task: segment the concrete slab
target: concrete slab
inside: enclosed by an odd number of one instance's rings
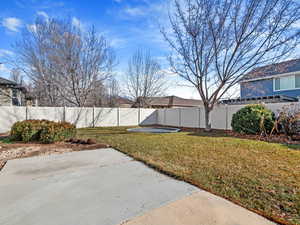
[[[27,158],[17,159],[13,160],[9,160],[6,165],[2,170],[0,174],[1,178],[0,186],[4,184],[26,182],[24,181],[29,180],[56,175],[57,174],[75,171],[86,168],[102,167],[117,164],[133,160],[131,158],[113,149],[101,149],[99,150],[92,150],[88,151],[72,152],[61,154],[53,155],[49,155]]]
[[[251,225],[275,225],[275,224],[260,216],[219,197],[205,191],[200,191],[189,196],[151,211],[142,216],[130,220],[122,225]]]
[[[0,174],[0,225],[66,225],[70,224],[83,225],[115,225],[177,200],[200,190],[193,186],[170,178],[154,171],[140,163],[132,160],[128,157],[112,149],[78,152],[48,156],[9,161],[5,168]]]

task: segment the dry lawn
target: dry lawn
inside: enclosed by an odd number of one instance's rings
[[[232,201],[244,207],[254,211],[283,224],[300,224],[300,146],[285,145],[253,140],[240,139],[235,137],[231,137],[226,134],[218,133],[202,133],[184,132],[172,134],[154,134],[132,133],[126,132],[126,128],[95,128],[93,129],[78,129],[78,137],[83,138],[92,138],[97,140],[101,143],[106,143],[133,157],[142,161],[160,170],[196,185],[202,188]]]

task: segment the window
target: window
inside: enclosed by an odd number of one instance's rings
[[[290,90],[300,88],[300,74],[296,74],[298,75],[282,76],[284,77],[275,78],[274,81],[274,89],[275,91],[286,90]]]
[[[13,98],[17,98],[17,90],[16,89],[12,89],[12,96]]]
[[[295,86],[296,88],[300,88],[300,75],[296,75],[295,78]]]
[[[18,90],[16,89],[12,89],[12,105],[16,106],[20,106],[20,102],[18,96]]]

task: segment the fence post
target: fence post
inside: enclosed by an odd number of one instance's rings
[[[228,105],[227,104],[225,105],[226,109],[226,119],[225,117],[226,121],[226,130],[228,130]]]
[[[166,125],[166,107],[164,110],[164,124],[162,125]]]
[[[26,113],[25,118],[27,121],[28,119],[28,105],[26,105],[25,115]]]
[[[181,127],[182,121],[181,123],[182,117],[181,112],[182,114],[181,108],[177,109],[179,110],[179,127]]]
[[[139,106],[138,111],[138,125],[140,125],[141,119],[141,108]]]
[[[64,106],[63,111],[63,122],[66,122],[66,106]]]
[[[117,111],[117,126],[120,126],[120,109],[118,106]]]
[[[200,129],[201,127],[201,109],[199,106],[198,111],[198,122],[199,124],[198,123]]]
[[[93,128],[95,128],[95,106],[93,106],[92,117],[93,121],[92,125],[93,123]]]

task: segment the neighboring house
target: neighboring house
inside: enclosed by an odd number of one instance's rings
[[[0,106],[19,106],[25,104],[25,95],[26,91],[24,87],[22,87],[16,83],[12,81],[0,77]]]
[[[297,100],[300,95],[300,59],[292,60],[253,69],[249,74],[245,75],[240,83],[241,99],[249,98],[266,97],[278,96],[282,96],[284,97]]]
[[[26,91],[25,98],[26,102],[25,105],[28,106],[36,106],[37,108],[38,104],[38,99],[33,95],[31,95],[27,92]]]
[[[134,102],[130,100],[127,98],[122,97],[118,97],[115,101],[116,102],[116,106],[122,108],[131,108],[134,103]]]
[[[186,99],[175,96],[167,96],[165,97],[157,97],[141,98],[143,97],[138,98],[137,102],[133,105],[133,107],[137,107],[154,108],[183,108],[194,107],[198,107],[203,104],[201,100],[190,99]]]
[[[8,80],[4,78],[0,77],[0,106],[26,106],[24,105],[33,106],[37,106],[37,99],[33,96],[29,96],[27,92],[25,87],[22,86],[17,84],[16,82]]]

